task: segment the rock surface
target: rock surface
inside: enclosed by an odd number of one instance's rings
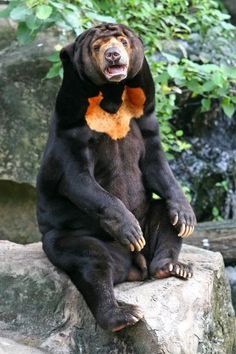
[[[12,340],[6,338],[0,337],[0,354],[43,354],[43,351],[37,349],[32,347],[23,345],[16,342]]]
[[[156,281],[151,280],[137,283],[127,283],[120,285],[115,288],[116,295],[119,300],[137,304],[143,307],[145,315],[144,319],[137,325],[114,335],[102,330],[97,326],[84,301],[66,276],[52,266],[46,258],[41,249],[41,243],[30,244],[25,246],[15,244],[8,241],[0,241],[0,329],[2,337],[10,338],[22,344],[40,348],[44,353],[65,354],[73,353],[92,354],[193,354],[233,354],[233,344],[235,340],[235,320],[230,297],[230,290],[224,274],[224,267],[221,255],[189,246],[185,246],[181,256],[183,260],[194,264],[194,277],[186,282],[173,278]],[[16,353],[7,349],[4,354]],[[25,351],[33,354],[38,352]]]
[[[35,183],[41,157],[48,133],[48,127],[58,87],[58,79],[44,80],[50,66],[47,56],[52,52],[58,39],[51,35],[40,35],[33,43],[20,47],[14,40],[15,35],[14,28],[4,20],[0,21],[0,120],[1,124],[0,135],[0,213],[1,217],[0,224],[0,239],[6,239],[22,243],[33,242],[40,240],[35,218],[35,192],[32,187]]]
[[[58,86],[58,80],[44,80],[50,66],[47,56],[53,51],[56,43],[56,38],[49,35],[41,35],[35,41],[30,44],[19,47],[14,41],[9,45],[0,51],[0,103],[1,109],[0,118],[1,122],[0,139],[0,180],[11,180],[20,183],[28,183],[34,186],[41,156],[48,132],[48,127],[53,108]]]
[[[38,230],[35,207],[36,201],[35,189],[31,186],[27,184],[21,184],[6,180],[2,181],[0,179],[0,213],[1,217],[0,222],[0,240],[8,240],[22,244],[40,241],[41,240],[41,236]]]

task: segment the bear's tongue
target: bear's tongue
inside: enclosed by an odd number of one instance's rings
[[[124,66],[122,65],[115,65],[107,68],[108,73],[113,74],[118,74],[124,71]]]

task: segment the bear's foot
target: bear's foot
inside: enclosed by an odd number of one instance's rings
[[[118,306],[115,306],[104,313],[102,317],[98,321],[101,327],[107,330],[109,330],[113,332],[117,332],[121,330],[126,327],[131,326],[137,323],[144,315],[143,310],[139,307],[135,305],[123,303],[119,302]]]
[[[193,274],[192,269],[190,265],[187,265],[177,261],[170,261],[160,268],[158,268],[154,271],[152,272],[152,276],[155,278],[159,279],[166,278],[172,276],[173,276],[186,280],[192,277]]]

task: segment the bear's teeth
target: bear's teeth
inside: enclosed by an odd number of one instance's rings
[[[124,66],[122,65],[123,66],[119,65],[115,65],[117,66],[112,66],[107,68],[107,71],[111,74],[115,74],[120,73],[124,71]]]

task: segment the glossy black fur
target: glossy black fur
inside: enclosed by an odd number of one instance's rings
[[[64,79],[58,95],[50,129],[49,136],[37,181],[38,205],[37,211],[39,227],[43,237],[43,248],[52,263],[67,273],[75,285],[82,294],[96,319],[103,328],[112,329],[125,323],[131,324],[137,309],[117,304],[113,291],[113,285],[128,280],[144,279],[148,274],[152,275],[169,261],[177,260],[181,245],[181,238],[177,236],[179,230],[170,224],[171,219],[178,212],[180,224],[194,219],[194,215],[170,169],[161,147],[158,124],[154,111],[154,83],[147,63],[144,59],[141,69],[136,75],[119,83],[95,84],[86,75],[86,71],[81,61],[82,70],[79,74],[72,60],[66,53],[62,53],[64,72]],[[132,119],[129,133],[125,138],[115,141],[105,134],[92,131],[86,123],[84,116],[88,106],[88,97],[97,96],[100,90],[104,95],[103,108],[110,112],[116,112],[121,104],[121,95],[125,85],[129,87],[141,87],[145,93],[146,99],[143,116],[138,119]],[[141,253],[145,255],[147,266],[137,252],[131,253],[127,246],[140,238],[139,223],[147,243]],[[161,197],[162,201],[152,201],[152,191]]]

